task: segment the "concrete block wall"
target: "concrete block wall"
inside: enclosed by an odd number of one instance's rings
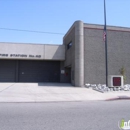
[[[108,30],[108,68],[109,72],[108,70],[109,75],[119,75],[120,73],[119,71],[122,67],[123,65],[126,70],[126,79],[127,77],[126,83],[130,84],[130,31],[120,31]]]
[[[75,67],[75,28],[73,24],[73,27],[69,30],[68,34],[64,37],[63,42],[63,43],[65,46],[65,58],[64,67],[71,67],[71,81],[72,85],[75,85],[75,80],[76,79],[72,78],[72,73],[74,73]],[[68,49],[67,48],[67,43],[68,45],[71,41],[72,43],[72,47]]]
[[[103,41],[103,26],[99,25],[85,25],[84,32],[84,42],[85,48],[84,52],[85,58],[85,69],[85,83],[99,84],[100,83],[104,84],[105,82],[105,44]],[[109,27],[108,25],[107,37],[108,43],[107,41],[108,51],[108,75],[118,75],[120,74],[119,69],[121,69],[122,66],[124,66],[126,70],[126,76],[127,78],[126,83],[130,83],[130,50],[130,29],[123,28],[117,27]]]
[[[68,51],[66,48],[65,55],[65,66],[71,66],[71,72],[73,71],[74,76],[74,80],[72,80],[72,75],[71,77],[71,81],[73,85],[78,86],[82,86],[86,83],[97,84],[102,83],[100,84],[105,84],[106,82],[106,78],[105,57],[105,44],[103,40],[103,30],[104,26],[102,25],[86,24],[81,21],[76,21],[71,27],[67,33],[64,38],[64,45],[67,46],[67,44],[71,41],[73,42],[73,46]],[[129,59],[130,53],[130,30],[129,28],[119,27],[107,26],[107,34],[108,44],[107,42],[108,48],[108,75],[118,75],[120,74],[119,70],[123,65],[126,70],[126,75],[127,79],[126,83],[130,83],[130,57]]]
[[[71,83],[75,86],[80,86],[80,87],[84,86],[84,35],[83,31],[84,33],[83,27],[84,25],[82,21],[76,21],[72,26],[64,37],[64,45],[66,46],[65,59],[65,67],[70,66],[71,66]],[[68,45],[71,41],[72,43],[72,47],[69,49],[67,49],[67,43]]]
[[[105,45],[103,41],[103,30],[98,30],[94,29],[84,28],[84,73],[85,83],[89,83],[94,84],[103,83],[104,85],[105,81]]]

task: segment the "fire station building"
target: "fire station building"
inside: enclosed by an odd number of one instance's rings
[[[72,85],[82,87],[85,83],[98,84],[100,83],[104,85],[106,77],[105,71],[106,73],[105,62],[105,44],[103,40],[103,25],[88,24],[81,21],[76,21],[71,27],[68,31],[63,38],[63,45],[36,44],[26,43],[8,43],[0,42],[0,82],[52,82],[67,83],[71,83]],[[130,28],[123,27],[107,26],[107,30],[108,62],[108,75],[118,75],[120,74],[119,70],[124,67],[126,71],[125,74],[127,79],[125,83],[130,83]]]

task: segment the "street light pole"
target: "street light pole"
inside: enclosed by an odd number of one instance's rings
[[[106,86],[108,86],[108,62],[107,49],[107,35],[106,22],[106,5],[105,0],[104,1],[104,35],[105,49],[105,58],[106,72]]]

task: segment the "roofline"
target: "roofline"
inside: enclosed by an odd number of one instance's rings
[[[57,46],[62,45],[64,44],[48,44],[36,43],[25,43],[13,42],[0,42],[0,44],[4,44],[2,43],[7,44],[24,44],[27,45],[27,44],[31,45],[29,44],[34,45],[49,45],[54,46],[52,45]]]
[[[117,31],[130,32],[130,27],[125,27],[117,26],[107,25],[107,29],[113,31]],[[92,24],[84,23],[84,28],[97,29],[102,29],[100,30],[104,29],[104,25],[98,24]]]
[[[72,25],[64,36],[63,39],[64,40],[67,35],[71,32],[74,27],[75,29],[75,24],[78,22],[82,22],[82,23],[84,22],[80,20],[76,20]]]
[[[130,32],[130,27],[125,27],[117,26],[107,25],[107,29],[111,31],[119,31],[126,32]],[[103,30],[104,29],[104,25],[100,24],[96,24],[84,23],[84,28],[92,29]],[[77,22],[76,20],[72,25],[64,36],[63,39],[64,40],[66,36],[70,33],[75,26],[75,22]],[[79,19],[79,21],[80,21],[80,20]]]
[[[70,33],[75,26],[75,21],[66,33],[63,38],[63,40],[64,40],[66,36]]]

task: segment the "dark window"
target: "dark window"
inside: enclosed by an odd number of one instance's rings
[[[68,45],[67,43],[67,49],[71,48],[72,44],[72,43],[71,41]]]

